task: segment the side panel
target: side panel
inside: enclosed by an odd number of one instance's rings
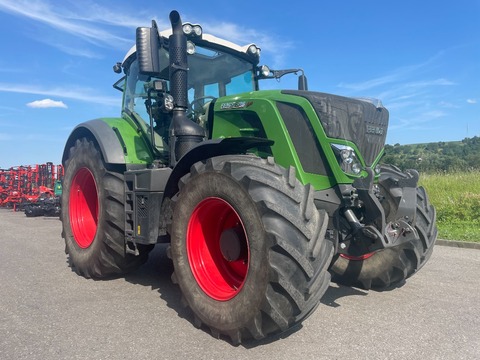
[[[159,168],[155,169],[147,169],[128,171],[125,172],[125,182],[126,186],[125,201],[125,236],[127,244],[127,251],[137,248],[135,244],[155,244],[158,240],[158,235],[165,235],[165,225],[161,226],[161,219],[163,219],[165,214],[161,214],[161,206],[163,199],[163,194],[168,180],[172,172],[171,168]]]
[[[67,159],[69,150],[74,144],[76,140],[83,137],[87,137],[95,140],[98,144],[105,162],[109,164],[134,164],[145,165],[153,161],[153,157],[149,147],[141,136],[132,122],[127,119],[119,118],[102,118],[85,122],[78,125],[71,133],[66,143],[62,159],[62,164]]]
[[[325,144],[325,134],[320,125],[315,126],[315,122],[307,119],[316,119],[316,115],[308,102],[304,98],[283,95],[278,91],[260,91],[229,97],[219,98],[215,104],[212,129],[211,134],[212,138],[217,138],[243,136],[251,136],[264,137],[274,141],[271,151],[276,163],[286,168],[292,166],[296,168],[297,179],[304,184],[311,183],[318,190],[329,188],[337,183],[335,176],[331,170],[330,161],[337,163],[329,144]],[[321,160],[315,161],[317,165],[323,161],[323,171],[320,165],[317,172],[307,172],[306,168],[311,171],[311,167],[306,159],[310,154],[302,154],[302,149],[296,149],[304,139],[296,134],[290,134],[286,122],[283,118],[278,106],[279,103],[291,103],[301,110],[308,124],[300,124],[304,127],[309,127],[309,135],[316,134],[310,139],[305,139],[306,144],[316,142],[315,147],[316,155],[320,156]],[[262,153],[257,154],[263,157]]]

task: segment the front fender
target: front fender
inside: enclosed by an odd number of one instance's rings
[[[256,147],[265,146],[272,146],[275,142],[264,138],[246,137],[234,137],[236,138],[231,138],[208,140],[198,144],[182,157],[173,170],[167,183],[165,190],[164,198],[170,198],[178,192],[178,183],[181,177],[182,177],[190,171],[190,167],[195,163],[212,157],[224,155],[243,154],[248,150]]]

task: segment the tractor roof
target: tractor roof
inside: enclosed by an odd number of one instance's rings
[[[253,43],[242,46],[239,45],[224,39],[219,38],[213,35],[204,33],[199,37],[190,38],[188,39],[197,45],[204,45],[208,47],[217,48],[223,48],[228,49],[231,51],[237,52],[243,57],[250,57],[249,50],[252,45],[260,52],[260,48]],[[136,44],[127,52],[121,64],[124,65],[129,58],[136,53]],[[171,28],[158,33],[164,38],[168,39],[172,32]]]

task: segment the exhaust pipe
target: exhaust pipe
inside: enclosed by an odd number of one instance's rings
[[[186,37],[183,32],[181,19],[179,13],[173,10],[170,14],[170,20],[172,28],[172,34],[169,39],[170,71],[170,92],[174,99],[176,107],[187,109],[188,105],[187,86],[188,66],[187,51],[186,52],[187,44]]]
[[[182,22],[179,13],[173,10],[170,14],[170,20],[172,28],[172,34],[169,38],[169,48],[170,66],[169,70],[170,84],[170,93],[174,99],[175,106],[173,110],[173,115],[170,127],[170,147],[171,151],[170,158],[170,165],[174,167],[183,155],[184,155],[205,138],[205,132],[202,127],[187,118],[186,114],[188,107],[188,70],[187,47],[187,40],[182,28]]]

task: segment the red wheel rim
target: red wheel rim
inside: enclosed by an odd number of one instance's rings
[[[195,208],[188,223],[186,243],[189,265],[198,284],[205,293],[212,298],[219,301],[226,301],[231,299],[239,293],[246,279],[249,265],[249,258],[250,254],[248,241],[244,226],[238,214],[229,203],[222,199],[212,197],[203,200]],[[235,256],[230,256],[227,246],[234,249]]]
[[[375,252],[371,252],[360,256],[353,256],[344,254],[340,254],[340,257],[342,257],[348,260],[359,261],[365,260],[371,257],[375,254]]]
[[[98,214],[98,199],[96,182],[90,170],[86,168],[80,168],[74,176],[71,186],[69,201],[69,212],[70,222],[74,238],[79,247],[84,248],[88,248],[93,242],[97,230]]]

